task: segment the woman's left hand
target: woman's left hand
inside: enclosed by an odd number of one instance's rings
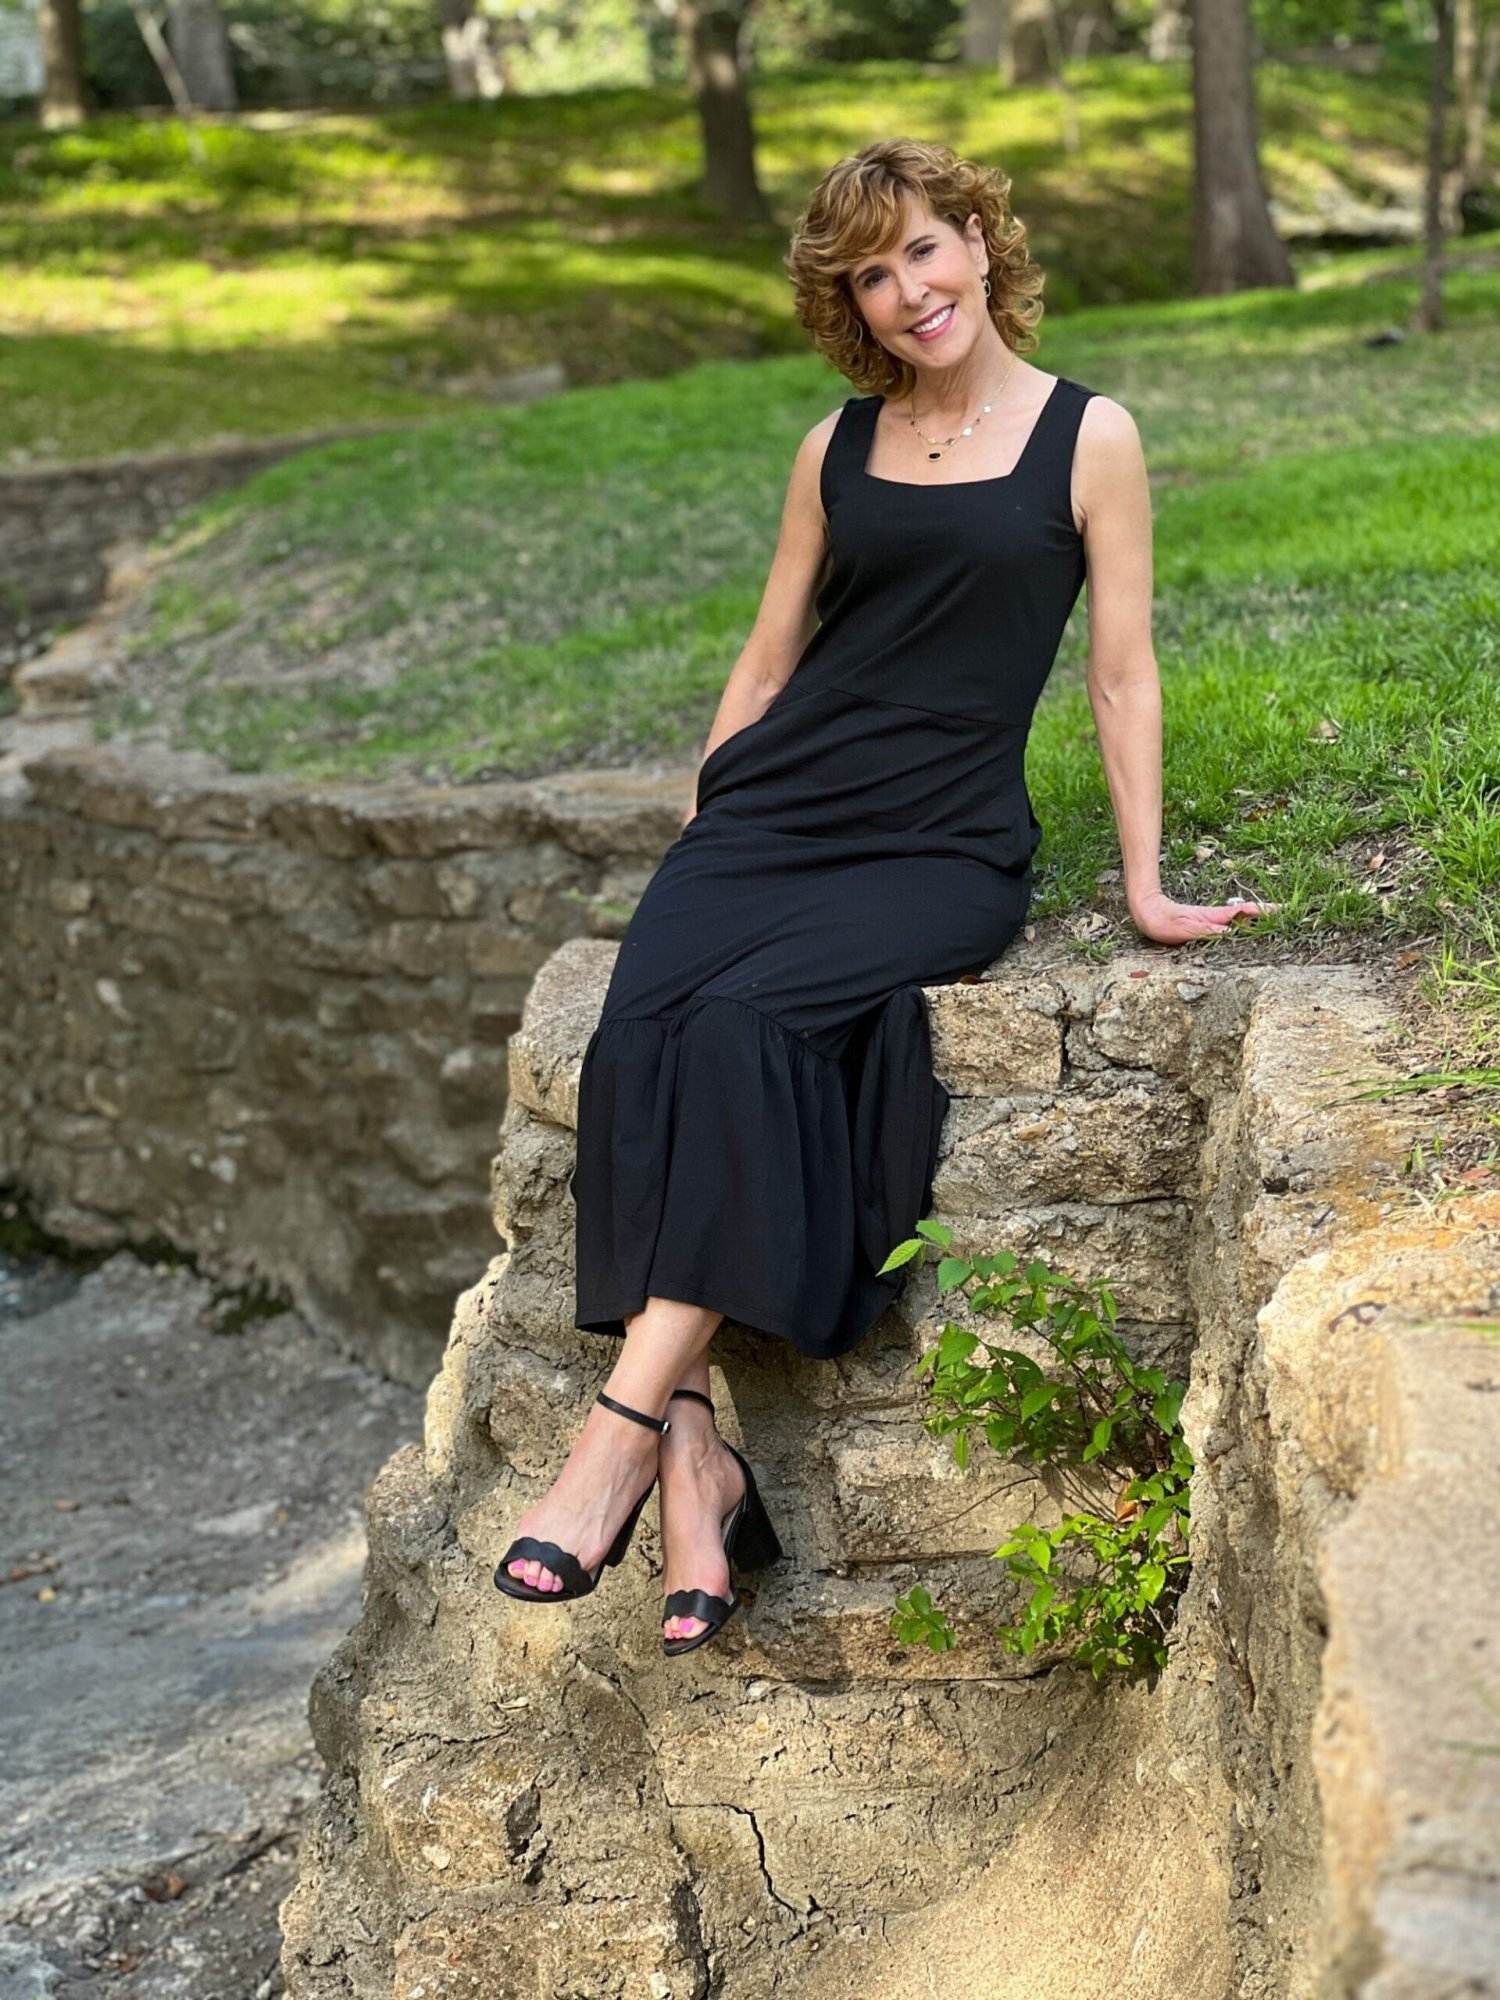
[[[1131,906],[1131,918],[1142,935],[1157,942],[1173,944],[1222,933],[1227,930],[1236,918],[1253,918],[1274,911],[1280,905],[1237,898],[1225,904],[1204,906],[1178,903],[1159,892],[1142,898]]]

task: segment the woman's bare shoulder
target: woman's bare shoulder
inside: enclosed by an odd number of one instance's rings
[[[823,462],[846,405],[842,404],[816,422],[804,433],[795,456],[789,481],[792,494],[802,496],[809,507],[815,504],[821,515],[821,478]]]
[[[812,459],[815,465],[819,465],[830,443],[847,404],[841,404],[821,418],[806,431],[799,447],[799,457],[805,454]]]
[[[1139,444],[1139,432],[1134,418],[1125,406],[1101,392],[1090,391],[1081,416],[1078,435],[1080,444],[1087,438],[1091,444],[1099,443],[1106,451]]]
[[[1150,513],[1149,484],[1142,442],[1134,416],[1121,403],[1101,393],[1091,392],[1078,425],[1071,485],[1075,523],[1081,533],[1109,509],[1123,507],[1128,514],[1144,508],[1147,521]]]

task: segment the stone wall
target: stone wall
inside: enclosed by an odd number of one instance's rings
[[[113,563],[122,553],[148,543],[184,509],[243,482],[268,465],[321,444],[402,427],[386,422],[349,425],[280,437],[154,451],[0,473],[0,677],[39,647],[50,626],[79,624],[104,600]],[[497,376],[488,386],[488,400],[505,403],[530,401],[565,389],[567,377],[556,363]]]
[[[206,759],[70,748],[31,760],[0,801],[0,1176],[33,1197],[44,1225],[79,1244],[104,1245],[161,1234],[223,1275],[281,1286],[318,1329],[398,1378],[425,1385],[440,1357],[455,1294],[471,1284],[494,1250],[488,1176],[506,1096],[506,1045],[534,971],[560,941],[580,933],[617,937],[648,876],[679,829],[691,781],[683,774],[601,771],[522,782],[396,792],[224,775]]]
[[[660,1655],[660,1546],[651,1502],[626,1562],[576,1605],[523,1607],[495,1593],[490,1576],[517,1515],[554,1474],[615,1348],[572,1329],[571,1202],[578,1069],[615,947],[578,938],[541,969],[510,1047],[511,1090],[495,1172],[496,1224],[509,1247],[459,1300],[444,1364],[429,1393],[425,1443],[393,1457],[371,1491],[364,1617],[316,1682],[311,1711],[329,1775],[282,1924],[291,2000],[833,1999],[837,1996],[1006,2000],[1421,2000],[1495,1990],[1486,1884],[1500,1850],[1495,1760],[1460,1761],[1428,1738],[1424,1715],[1456,1743],[1494,1741],[1476,1581],[1500,1551],[1493,1501],[1469,1506],[1500,1444],[1494,1354],[1464,1317],[1500,1310],[1500,1202],[1459,1231],[1392,1216],[1420,1105],[1361,1100],[1370,1079],[1395,1076],[1396,1025],[1368,976],[1349,968],[1181,970],[1181,956],[1140,952],[1092,969],[1019,944],[979,982],[930,990],[937,1068],[953,1094],[933,1200],[964,1252],[1008,1248],[1116,1286],[1127,1342],[1191,1376],[1183,1422],[1196,1457],[1192,1574],[1157,1687],[1098,1686],[1059,1660],[1001,1654],[990,1627],[1015,1607],[993,1546],[1017,1519],[1057,1520],[1057,1482],[990,1461],[963,1475],[924,1429],[911,1367],[955,1309],[921,1269],[859,1351],[827,1364],[729,1325],[715,1337],[720,1423],[753,1461],[787,1552],[714,1645],[674,1661]],[[888,1628],[894,1598],[921,1580],[955,1616],[958,1647],[941,1655],[897,1645]],[[1442,1603],[1428,1595],[1423,1537],[1443,1539]],[[1432,1315],[1422,1348],[1404,1354],[1412,1313]],[[1430,1358],[1438,1407],[1413,1409]],[[1358,1338],[1385,1315],[1380,1353]]]
[[[182,510],[241,482],[264,467],[323,440],[322,434],[132,456],[0,473],[0,665],[13,665],[50,626],[81,622],[104,599],[113,551],[148,542]]]

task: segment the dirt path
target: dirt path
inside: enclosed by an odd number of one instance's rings
[[[336,1356],[291,1313],[216,1332],[211,1282],[186,1267],[153,1266],[120,1252],[83,1277],[59,1264],[0,1262],[0,1373],[5,1407],[0,1481],[0,1665],[0,1999],[261,2000],[279,1992],[277,1906],[292,1882],[296,1829],[320,1777],[305,1718],[309,1682],[357,1615],[364,1550],[361,1493],[387,1456],[421,1429],[421,1397]]]

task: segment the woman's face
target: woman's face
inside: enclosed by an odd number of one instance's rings
[[[949,367],[964,357],[990,321],[982,281],[988,262],[979,216],[971,214],[960,231],[908,195],[895,243],[859,261],[848,274],[853,297],[875,337],[890,351],[918,368]]]

